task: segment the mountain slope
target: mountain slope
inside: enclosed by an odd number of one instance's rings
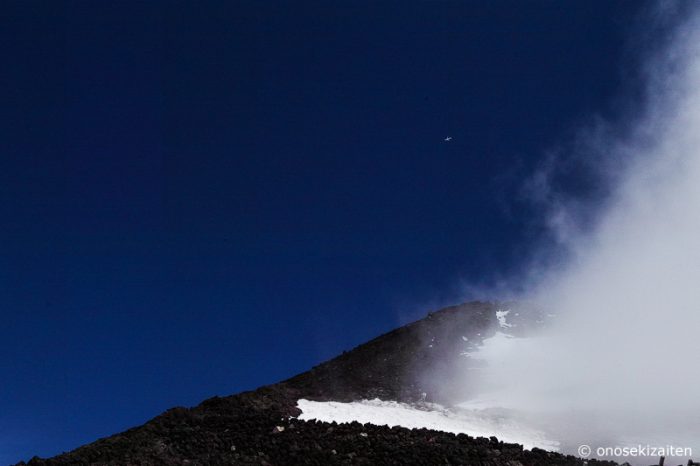
[[[406,402],[427,401],[450,402],[460,395],[454,391],[459,385],[444,379],[444,374],[463,373],[469,358],[457,357],[469,346],[477,345],[487,336],[493,334],[501,323],[496,313],[501,304],[473,302],[431,313],[426,318],[399,328],[285,381],[233,396],[208,399],[195,408],[173,408],[143,425],[50,459],[32,458],[29,465],[106,464],[112,465],[257,464],[287,465],[298,464],[436,464],[525,465],[581,465],[583,460],[535,449],[525,451],[520,445],[503,443],[494,438],[487,439],[421,429],[411,429],[354,423],[340,424],[298,420],[297,400],[346,401],[376,398]]]

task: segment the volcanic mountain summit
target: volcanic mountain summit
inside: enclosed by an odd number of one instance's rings
[[[524,445],[508,443],[479,430],[481,425],[458,417],[443,409],[464,399],[462,380],[450,380],[451,375],[467,379],[475,363],[468,355],[479,348],[485,340],[506,329],[511,333],[524,332],[545,322],[545,318],[532,308],[511,313],[509,306],[502,303],[471,302],[430,313],[425,318],[389,332],[285,381],[228,397],[214,397],[193,408],[175,407],[142,425],[49,459],[31,458],[28,465],[188,465],[253,464],[257,465],[406,464],[486,465],[495,466],[613,464],[609,462],[579,459],[536,447],[540,444]]]

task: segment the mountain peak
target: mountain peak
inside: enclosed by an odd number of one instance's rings
[[[464,357],[465,348],[477,346],[504,326],[503,318],[510,306],[503,303],[470,302],[429,313],[425,318],[393,330],[290,379],[254,390],[227,397],[213,397],[192,408],[172,408],[145,424],[50,459],[33,458],[28,464],[32,466],[82,464],[117,465],[251,464],[266,465],[309,464],[479,464],[488,466],[583,465],[583,460],[538,449],[526,450],[520,445],[487,438],[431,430],[424,428],[412,429],[354,422],[343,423],[300,420],[299,400],[346,402],[375,399],[401,404],[416,403],[428,406],[431,401],[447,404],[465,395],[456,389],[461,384],[445,379],[445,374],[460,374],[468,367],[469,358]]]

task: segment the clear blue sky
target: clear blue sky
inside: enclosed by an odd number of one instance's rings
[[[639,3],[603,1],[362,1],[234,2],[36,1],[5,1],[0,8],[0,41],[4,61],[0,84],[0,464],[57,453],[141,423],[174,405],[193,405],[210,396],[231,394],[283,379],[398,325],[402,317],[452,294],[459,280],[471,281],[516,269],[537,234],[526,206],[515,201],[524,174],[583,117],[609,108],[621,86],[625,29]]]

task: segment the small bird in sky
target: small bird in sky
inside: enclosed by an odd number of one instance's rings
[[[452,137],[451,136],[447,136],[444,140],[446,142],[448,142],[452,140]]]

